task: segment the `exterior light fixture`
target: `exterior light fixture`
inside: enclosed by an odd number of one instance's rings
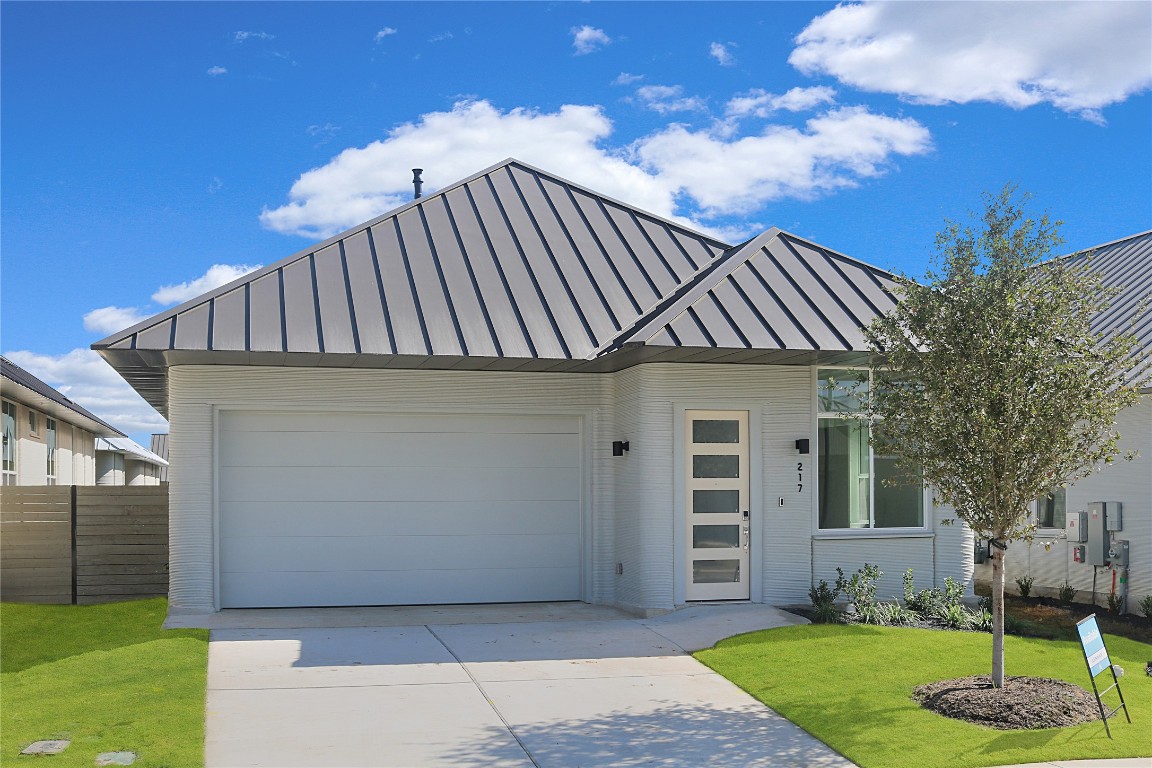
[[[615,457],[623,456],[629,449],[629,441],[621,441],[613,441],[612,446],[612,455]]]
[[[801,454],[810,454],[810,442],[809,438],[796,439],[795,444],[796,450]]]

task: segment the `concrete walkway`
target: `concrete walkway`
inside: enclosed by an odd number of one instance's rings
[[[699,606],[653,619],[637,619],[600,607],[555,603],[551,606],[498,606],[407,609],[339,609],[343,627],[321,626],[335,618],[325,611],[224,612],[211,619],[232,628],[214,628],[210,642],[206,757],[208,768],[252,766],[396,766],[430,768],[441,766],[494,766],[550,768],[565,766],[821,766],[850,768],[853,764],[694,660],[687,652],[740,632],[804,621],[765,605]],[[414,623],[434,609],[437,623]]]

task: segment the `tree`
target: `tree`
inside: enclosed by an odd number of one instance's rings
[[[1029,519],[1029,502],[1091,473],[1118,457],[1115,415],[1138,399],[1136,388],[1125,385],[1126,358],[1133,350],[1134,338],[1124,334],[1102,339],[1092,332],[1092,316],[1106,308],[1116,291],[1105,289],[1091,265],[1075,267],[1065,259],[1046,260],[1063,241],[1046,213],[1036,220],[1026,209],[1029,198],[1008,185],[998,194],[984,194],[985,210],[969,225],[948,221],[936,238],[936,256],[922,283],[899,278],[897,308],[878,318],[864,331],[878,364],[866,407],[876,445],[903,457],[899,465],[906,475],[922,476],[940,502],[946,504],[981,537],[989,540],[992,565],[993,646],[992,679],[996,688],[1004,685],[1004,562],[1009,542],[1030,538],[1035,526]]]

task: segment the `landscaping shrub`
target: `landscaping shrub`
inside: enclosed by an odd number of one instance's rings
[[[809,597],[814,610],[814,619],[816,623],[835,623],[838,618],[838,612],[833,604],[839,595],[839,589],[830,587],[826,580],[821,580],[818,585],[809,589]]]
[[[877,566],[865,563],[864,567],[856,571],[850,579],[846,579],[842,568],[837,568],[838,576],[835,587],[837,592],[846,595],[851,605],[855,607],[857,612],[874,605],[876,601],[877,581],[883,574]]]
[[[1122,612],[1124,602],[1124,598],[1117,593],[1113,592],[1108,594],[1107,599],[1108,608],[1111,613],[1118,614]]]
[[[1078,591],[1070,583],[1066,582],[1058,588],[1058,598],[1061,603],[1071,603]]]
[[[1140,601],[1140,609],[1146,618],[1152,619],[1152,595],[1147,595]]]
[[[1021,597],[1025,598],[1029,597],[1034,580],[1032,576],[1025,576],[1014,579],[1018,588],[1018,592]]]

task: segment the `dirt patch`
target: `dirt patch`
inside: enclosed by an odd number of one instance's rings
[[[917,686],[912,697],[926,708],[945,716],[1003,730],[1037,729],[1067,727],[1099,719],[1099,708],[1094,696],[1083,688],[1061,680],[1033,677],[1007,677],[1003,689],[994,689],[989,676],[971,676]]]

